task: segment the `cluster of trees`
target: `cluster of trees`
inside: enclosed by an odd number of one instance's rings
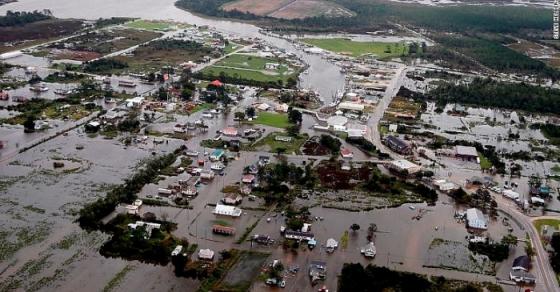
[[[526,55],[513,50],[505,46],[497,40],[489,39],[475,35],[470,36],[460,35],[439,35],[434,39],[444,46],[448,48],[456,50],[476,60],[487,67],[503,72],[519,73],[534,74],[539,76],[556,80],[560,79],[560,71],[551,68],[541,61],[532,58]]]
[[[411,183],[398,179],[395,177],[386,175],[375,169],[369,179],[364,183],[363,188],[364,190],[376,193],[380,193],[390,195],[401,195],[403,192],[408,191],[415,193],[422,198],[429,204],[434,204],[437,200],[438,195],[434,190],[419,183]]]
[[[171,252],[177,244],[182,243],[168,235],[172,230],[176,228],[176,224],[163,221],[151,220],[147,221],[161,224],[161,229],[153,229],[150,237],[144,227],[138,227],[132,231],[126,224],[138,220],[143,220],[139,216],[135,216],[120,214],[107,224],[106,230],[111,231],[112,235],[111,239],[102,245],[100,249],[100,254],[106,257],[118,257],[130,260],[138,260],[143,262],[162,265],[166,265],[170,260],[170,256]]]
[[[480,292],[484,291],[482,288],[470,283],[460,284],[454,281],[449,281],[443,277],[434,277],[430,280],[424,276],[418,274],[391,270],[385,267],[380,267],[369,265],[364,268],[360,263],[353,263],[351,264],[344,264],[338,284],[338,291],[343,292],[358,292],[381,291],[412,292],[457,292],[461,291]]]
[[[180,0],[175,4],[180,8],[216,17],[223,17],[259,21],[261,25],[277,30],[318,31],[326,31],[341,30],[361,32],[373,29],[381,29],[389,27],[388,22],[393,21],[436,30],[461,32],[470,31],[508,33],[515,33],[524,29],[549,30],[552,13],[545,9],[524,7],[482,6],[452,6],[440,7],[422,6],[364,0],[335,0],[334,2],[354,12],[354,17],[334,17],[322,16],[297,19],[284,20],[237,11],[225,11],[220,8],[231,0]]]
[[[0,27],[18,26],[39,21],[48,19],[52,18],[49,11],[40,12],[36,10],[32,12],[13,12],[15,11],[7,11],[5,16],[0,16]]]
[[[99,28],[107,26],[121,24],[129,21],[133,19],[129,18],[121,17],[112,17],[110,18],[100,18],[95,21],[95,26]]]
[[[554,251],[551,256],[550,259],[551,264],[555,272],[560,273],[560,234],[556,233],[552,236],[550,243],[551,246]]]
[[[84,67],[84,71],[89,72],[97,73],[100,72],[110,72],[111,70],[118,69],[123,69],[128,67],[128,63],[114,59],[107,59],[103,58],[105,59],[100,59],[88,62],[85,63]]]
[[[482,242],[473,242],[469,243],[468,248],[472,251],[478,254],[482,254],[488,256],[490,260],[496,262],[500,262],[508,258],[511,245],[517,245],[517,238],[514,236],[504,236],[501,242],[488,242],[490,241]]]
[[[347,137],[345,141],[357,147],[361,150],[371,155],[372,155],[377,152],[377,149],[373,143],[363,137]]]
[[[461,103],[481,106],[503,108],[532,112],[560,114],[560,90],[538,86],[531,85],[524,83],[512,83],[496,81],[491,79],[476,78],[469,84],[459,84],[445,83],[441,84],[436,88],[427,93],[426,98],[436,100],[439,104],[454,103]]]
[[[164,169],[173,163],[177,159],[178,153],[172,153],[151,159],[146,162],[145,166],[138,171],[131,177],[125,180],[124,184],[117,186],[107,193],[106,197],[97,200],[84,206],[79,213],[78,223],[83,229],[90,230],[97,230],[102,226],[100,220],[110,214],[119,203],[131,203],[137,198],[137,194],[145,184],[152,182],[157,176],[160,170]],[[174,152],[180,152],[180,149],[176,151]]]
[[[532,129],[540,129],[540,130],[544,136],[548,139],[550,143],[556,145],[560,145],[560,126],[558,126],[553,124],[547,123],[546,124],[538,123],[539,124],[534,124],[530,125],[531,130]]]
[[[286,161],[282,160],[280,162],[266,166],[266,167],[259,170],[259,176],[264,183],[255,191],[263,192],[265,201],[268,204],[282,201],[288,204],[287,195],[290,190],[289,185],[293,186],[296,185],[303,186],[307,188],[311,188],[315,185],[316,178],[310,165],[308,165],[304,168],[297,166],[292,163],[288,164]]]
[[[44,78],[43,81],[51,83],[62,82],[74,82],[79,81],[86,77],[85,75],[77,73],[65,72],[64,73],[60,72],[53,72]]]
[[[323,134],[320,137],[319,143],[324,147],[328,148],[331,153],[331,154],[336,155],[340,152],[341,142],[340,140],[329,135]]]

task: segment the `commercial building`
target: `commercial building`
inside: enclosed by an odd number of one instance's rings
[[[219,215],[235,217],[237,217],[241,216],[242,212],[243,211],[239,208],[232,206],[223,205],[221,204],[217,204],[213,212],[214,214]]]
[[[471,208],[466,210],[466,223],[468,228],[478,229],[482,230],[486,230],[488,228],[488,224],[486,219],[481,211],[475,208]]]

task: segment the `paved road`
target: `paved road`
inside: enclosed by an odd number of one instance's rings
[[[403,83],[406,72],[409,68],[405,66],[401,66],[397,71],[395,77],[387,88],[383,97],[379,102],[375,109],[375,110],[368,122],[370,129],[367,138],[381,151],[390,155],[391,158],[396,159],[402,159],[402,156],[392,151],[381,142],[381,138],[378,125],[393,98],[397,93]]]
[[[560,219],[560,216],[529,217],[522,213],[516,204],[500,195],[496,195],[495,198],[501,210],[507,213],[518,221],[528,234],[535,252],[534,272],[537,280],[535,291],[560,291],[555,274],[549,262],[548,252],[546,252],[540,239],[539,233],[533,224],[534,220],[549,218]]]

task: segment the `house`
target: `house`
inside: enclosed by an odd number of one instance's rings
[[[346,148],[342,148],[340,151],[341,156],[344,158],[349,158],[349,159],[353,158],[353,153],[350,149]]]
[[[343,110],[348,110],[362,112],[365,108],[366,107],[362,104],[351,102],[342,102],[338,105],[338,109]]]
[[[136,215],[139,213],[139,206],[133,205],[126,205],[125,207],[127,214]]]
[[[534,284],[536,280],[535,276],[527,272],[523,271],[510,271],[510,280],[514,281],[517,283]]]
[[[275,108],[275,111],[278,112],[287,113],[289,108],[289,105],[285,103],[280,103],[282,104],[278,104]]]
[[[186,189],[181,192],[182,195],[188,197],[196,197],[198,195],[198,191],[196,187],[194,185],[190,185],[186,187]]]
[[[459,188],[459,186],[454,183],[450,182],[449,182],[446,180],[434,180],[433,183],[433,185],[437,187],[440,191],[448,193],[449,192],[455,190]]]
[[[254,241],[260,244],[266,245],[270,244],[274,242],[274,240],[272,240],[270,236],[266,235],[259,235],[257,234],[252,237],[252,241]]]
[[[246,185],[242,185],[240,189],[240,193],[244,195],[249,195],[253,192],[252,191],[251,187],[250,187]],[[251,197],[248,199],[251,200]]]
[[[478,158],[478,153],[475,147],[458,145],[456,146],[455,147],[455,156],[463,160],[472,161],[476,161]]]
[[[230,194],[225,194],[223,198],[222,197],[222,202],[227,205],[236,205],[241,203],[243,198],[242,195],[229,193]]]
[[[512,269],[514,271],[523,271],[528,272],[530,269],[531,262],[530,258],[526,255],[522,255],[524,256],[520,256],[514,259],[511,270]]]
[[[214,256],[214,251],[213,251],[209,249],[201,249],[198,253],[198,258],[201,260],[213,260]]]
[[[241,216],[242,212],[243,211],[239,208],[232,206],[223,205],[221,204],[217,204],[213,212],[214,214],[219,215],[235,217],[237,217]]]
[[[476,229],[485,230],[488,228],[487,220],[486,219],[481,211],[475,208],[471,208],[466,210],[466,223],[468,228]]]
[[[276,136],[275,137],[275,141],[285,142],[288,143],[292,141],[292,137],[286,136],[282,136],[278,135]]]
[[[267,70],[277,70],[279,68],[280,64],[276,63],[266,63],[264,67]]]
[[[245,174],[247,175],[243,175],[242,180],[242,182],[247,184],[251,184],[253,183],[255,179],[255,175],[251,174]]]
[[[217,80],[217,79],[213,81],[208,84],[215,87],[223,87],[223,83],[219,80]]]
[[[399,159],[401,160],[395,160],[386,165],[388,169],[389,169],[396,172],[401,173],[413,174],[418,172],[422,169],[421,166],[415,164],[409,161],[404,159]]]
[[[383,142],[391,149],[399,154],[408,155],[412,154],[412,149],[408,143],[401,139],[395,136],[390,135],[385,138]]]
[[[90,133],[95,133],[98,131],[99,131],[101,124],[99,121],[93,121],[88,123],[84,126],[85,132]]]
[[[257,109],[261,111],[268,111],[270,109],[270,105],[269,105],[266,103],[261,103],[257,105],[256,108]]]
[[[129,223],[128,226],[131,229],[135,230],[139,227],[144,227],[147,234],[146,234],[145,238],[147,238],[151,237],[152,231],[154,229],[158,229],[158,231],[161,227],[161,224],[157,223],[146,222],[142,221],[136,221],[136,223]]]
[[[224,156],[225,152],[223,149],[215,149],[210,156],[210,160],[214,161],[218,161],[219,160]]]
[[[309,232],[304,232],[288,230],[286,232],[285,230],[284,237],[287,239],[292,239],[297,240],[308,241],[314,238],[314,234]]]
[[[312,261],[309,266],[308,270],[308,274],[312,283],[316,283],[321,280],[323,280],[326,278],[326,274],[327,270],[326,262],[318,261]]]
[[[200,178],[204,180],[212,180],[216,174],[212,171],[202,170],[204,171],[200,171]]]
[[[212,228],[213,233],[224,235],[234,235],[236,231],[237,230],[233,227],[231,227],[215,224],[217,225],[213,225]]]
[[[338,242],[332,238],[329,238],[326,243],[326,249],[327,253],[332,253],[338,246]]]
[[[234,137],[238,135],[238,130],[234,127],[227,127],[222,130],[223,135]]]
[[[398,125],[396,124],[390,124],[388,128],[388,131],[393,133],[397,132],[398,128]]]

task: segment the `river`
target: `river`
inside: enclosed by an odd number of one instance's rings
[[[153,20],[170,20],[197,25],[207,25],[215,28],[222,32],[248,38],[258,38],[266,41],[275,46],[295,54],[309,64],[309,74],[301,75],[300,87],[317,90],[327,102],[331,100],[336,91],[344,88],[344,75],[340,73],[338,67],[317,55],[308,54],[297,48],[290,42],[281,38],[261,34],[258,27],[247,23],[223,20],[203,18],[186,11],[174,7],[175,0],[161,0],[157,1],[143,0],[121,0],[117,1],[111,0],[75,0],[71,1],[63,0],[19,0],[19,2],[11,3],[0,7],[0,14],[5,14],[7,10],[18,11],[26,11],[50,9],[57,18],[69,18],[92,19],[116,17],[135,17]]]

